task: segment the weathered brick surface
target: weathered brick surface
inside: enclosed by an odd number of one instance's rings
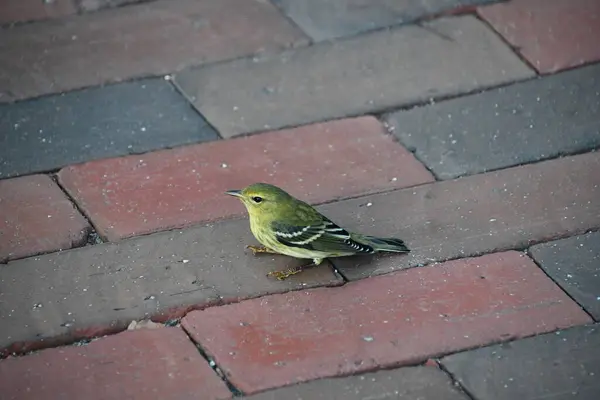
[[[0,15],[0,25],[7,24],[58,17],[75,14],[77,11],[74,0],[54,0],[50,1],[36,0],[2,0]]]
[[[533,246],[529,251],[531,255],[545,271],[598,321],[600,321],[600,231],[579,236]]]
[[[246,394],[271,388],[319,378],[365,371],[378,367],[416,363],[438,355],[476,346],[589,322],[590,318],[525,255],[515,252],[506,252],[470,259],[458,260],[435,266],[414,269],[352,283],[336,288],[292,292],[189,313],[182,321],[182,326],[215,360],[231,382]]]
[[[321,211],[348,229],[375,235],[401,237],[413,251],[403,256],[353,257],[333,259],[334,264],[351,280],[432,262],[483,254],[506,249],[522,249],[534,244],[581,233],[600,227],[600,153],[589,153],[455,180],[425,185],[419,187],[344,201],[320,207]]]
[[[0,180],[0,261],[4,261],[73,247],[81,244],[86,241],[87,235],[91,228],[85,219],[75,208],[56,184],[47,176],[36,175],[8,180]]]
[[[391,114],[386,119],[403,144],[410,149],[440,178],[445,179],[528,163],[565,154],[582,152],[600,147],[600,64],[586,67],[485,92]]]
[[[342,378],[316,380],[305,384],[274,390],[247,397],[248,400],[278,400],[282,399],[293,400],[309,399],[314,400],[352,400],[385,399],[423,400],[428,399],[459,400],[467,400],[466,395],[453,386],[448,376],[438,369],[429,367],[408,368],[398,369]]]
[[[507,2],[479,9],[479,14],[486,20],[509,42],[541,73],[549,73],[583,64],[600,60],[600,47],[597,39],[600,35],[600,2],[593,0],[514,0]]]
[[[236,215],[245,214],[245,209],[239,201],[224,194],[225,190],[242,188],[256,181],[264,181],[277,184],[308,201],[317,202],[431,182],[434,178],[412,155],[385,133],[380,123],[372,116],[354,119],[340,120],[228,141],[217,142],[124,158],[106,160],[65,168],[59,174],[60,182],[78,202],[101,234],[111,240]]]
[[[0,360],[0,386],[2,390],[2,399],[9,400],[61,399],[65,400],[96,399],[108,400],[161,398],[166,399],[184,399],[197,398],[200,392],[203,399],[227,399],[231,397],[231,393],[223,382],[211,369],[208,364],[180,328],[162,328],[153,330],[147,329],[126,332],[94,341],[87,345],[51,349],[23,357]]]
[[[420,26],[411,26],[359,36],[350,40],[328,42],[287,52],[260,60],[242,59],[223,64],[185,71],[176,76],[176,82],[205,117],[227,138],[243,133],[273,129],[341,117],[356,115],[426,101],[433,97],[462,93],[532,76],[533,72],[520,61],[493,32],[472,16],[440,19]]]
[[[124,326],[130,320],[151,315],[174,316],[186,308],[310,286],[338,283],[326,266],[303,272],[284,282],[267,280],[264,273],[290,265],[294,262],[288,257],[254,257],[244,252],[243,245],[254,243],[245,219],[177,232],[168,232],[112,244],[100,245],[9,263],[2,273],[0,316],[6,323],[1,326],[2,347],[24,348],[19,342],[29,343],[44,339],[44,344],[63,338],[80,337]],[[600,155],[592,153],[487,174],[326,205],[319,208],[336,221],[349,228],[366,233],[404,237],[414,252],[408,255],[375,258],[359,257],[334,260],[348,278],[354,279],[439,260],[491,252],[497,249],[524,248],[531,244],[584,232],[600,225],[599,182]]]
[[[597,400],[600,390],[600,325],[573,328],[549,334],[452,355],[443,359],[442,363],[475,398],[494,400],[533,400],[544,399],[569,400],[573,399],[584,400]]]
[[[359,0],[273,0],[281,9],[313,39],[318,41],[354,35],[379,28],[413,22],[417,20],[446,10],[489,3],[497,0],[373,0],[369,1]]]
[[[106,8],[118,7],[131,4],[143,2],[148,0],[78,0],[79,7],[84,11],[88,12]]]
[[[47,346],[84,337],[90,337],[125,328],[131,320],[146,319],[153,316],[158,320],[180,317],[188,309],[273,293],[324,285],[336,285],[341,283],[328,264],[308,270],[283,282],[266,277],[266,273],[307,262],[284,257],[266,255],[254,256],[243,248],[248,244],[255,244],[246,219],[191,229],[183,232],[175,231],[141,237],[114,244],[103,244],[11,262],[0,269],[0,350],[8,348],[18,351]]]
[[[28,173],[52,170],[71,164],[107,157],[113,157],[208,140],[218,139],[218,135],[175,89],[170,83],[161,78],[137,81],[90,89],[11,104],[0,105],[0,178]]]
[[[137,77],[169,73],[194,65],[238,57],[259,51],[277,49],[304,39],[302,34],[295,28],[268,2],[256,0],[160,0],[61,20],[25,25],[4,31],[0,37],[0,102],[4,102]]]

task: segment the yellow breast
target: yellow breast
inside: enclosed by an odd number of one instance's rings
[[[273,236],[273,234],[269,228],[271,223],[267,223],[259,221],[257,217],[250,215],[250,227],[252,232],[254,236],[262,245],[272,249],[276,240]]]

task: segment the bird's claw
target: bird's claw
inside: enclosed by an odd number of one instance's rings
[[[292,275],[298,274],[306,269],[314,267],[319,265],[313,262],[313,263],[308,264],[306,265],[302,265],[290,268],[286,270],[276,271],[271,272],[266,275],[269,277],[273,277],[281,281],[286,279],[287,278]]]
[[[253,255],[255,255],[259,253],[271,253],[273,252],[269,249],[263,246],[258,246],[248,245],[247,244],[246,249],[250,249],[252,251]]]
[[[270,272],[266,275],[269,277],[275,278],[278,280],[282,281],[289,277],[290,276],[294,275],[302,271],[302,269],[287,269],[289,270],[275,271]]]

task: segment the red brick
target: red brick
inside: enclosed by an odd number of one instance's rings
[[[472,347],[590,322],[590,318],[528,258],[520,253],[511,251],[476,258],[451,261],[440,265],[409,270],[352,283],[336,288],[319,289],[270,296],[230,305],[191,312],[183,320],[183,328],[210,354],[235,386],[247,394],[271,388],[319,378],[353,373],[376,368],[418,363],[432,357]]]
[[[73,0],[55,0],[51,1],[37,0],[2,0],[0,16],[0,24],[5,24],[52,18],[75,14],[77,11]]]
[[[68,400],[121,399],[185,399],[198,398],[198,393],[202,393],[202,399],[227,399],[231,397],[231,393],[223,382],[212,370],[183,331],[179,328],[161,328],[130,331],[96,340],[87,345],[50,349],[27,356],[0,361],[0,384],[3,400],[54,399]]]
[[[379,122],[373,116],[335,121],[237,139],[161,151],[143,155],[97,161],[65,168],[59,174],[60,181],[90,218],[101,234],[111,240],[242,214],[246,211],[238,200],[224,195],[224,190],[240,188],[257,181],[265,181],[279,185],[307,201],[318,202],[431,182],[433,177],[413,156],[384,131]]]
[[[479,14],[485,19],[510,43],[541,73],[549,73],[591,62],[600,60],[600,47],[597,42],[600,35],[600,1],[594,0],[514,0],[479,9]]]
[[[61,190],[48,176],[40,175],[35,175],[7,180],[0,180],[0,234],[0,261],[15,259],[77,246],[86,240],[90,227],[86,220],[74,207]]]
[[[3,32],[0,36],[0,102],[59,92],[137,77],[175,72],[189,66],[238,57],[266,50],[274,50],[305,40],[303,34],[286,20],[269,2],[256,0],[163,0],[128,6],[61,20],[20,26]]]

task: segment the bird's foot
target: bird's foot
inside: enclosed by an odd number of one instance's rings
[[[255,255],[259,253],[268,253],[277,254],[276,252],[268,248],[263,246],[259,246],[247,245],[246,248],[251,250],[253,253],[253,255]]]
[[[267,274],[268,278],[269,277],[275,278],[281,281],[284,280],[290,276],[297,274],[301,272],[306,269],[316,266],[317,265],[313,263],[302,266],[299,266],[290,268],[286,270],[274,271]]]
[[[273,271],[268,273],[267,276],[270,277],[275,278],[278,280],[282,281],[289,277],[289,276],[294,275],[302,271],[302,269],[287,269],[289,270]]]

